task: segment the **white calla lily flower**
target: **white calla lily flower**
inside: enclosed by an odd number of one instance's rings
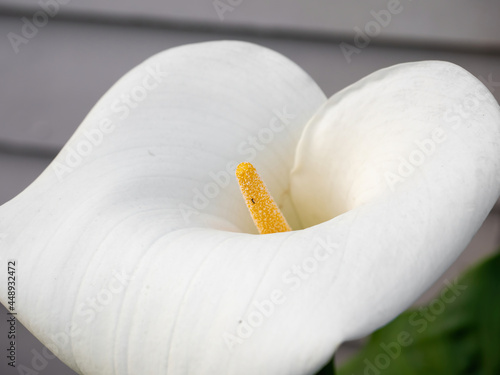
[[[289,60],[268,49],[242,42],[211,42],[175,48],[156,55],[125,75],[99,102],[47,170],[21,194],[0,208],[0,231],[6,233],[1,246],[2,263],[14,258],[20,270],[15,308],[22,323],[72,369],[82,374],[312,374],[326,363],[342,341],[364,336],[397,316],[425,291],[459,255],[486,217],[500,193],[500,108],[484,86],[464,69],[445,62],[424,62],[403,64],[374,73],[328,99],[309,76]],[[237,162],[253,162],[294,231],[262,235],[256,233],[233,173]],[[0,287],[0,300],[8,307],[8,293],[4,282]]]

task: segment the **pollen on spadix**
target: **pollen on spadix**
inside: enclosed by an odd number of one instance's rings
[[[248,162],[244,162],[239,164],[236,170],[236,176],[242,193],[254,222],[260,233],[265,234],[290,231],[291,229],[279,208],[269,193],[265,185],[252,164]]]

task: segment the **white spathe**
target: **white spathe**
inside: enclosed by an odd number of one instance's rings
[[[0,231],[7,234],[1,245],[1,263],[15,258],[19,265],[17,308],[21,322],[73,369],[82,374],[311,374],[321,368],[342,341],[365,335],[394,318],[431,285],[465,248],[500,194],[500,108],[483,85],[463,69],[443,61],[403,64],[374,73],[327,100],[312,79],[289,60],[265,48],[242,42],[212,42],[174,48],[151,58],[123,77],[99,102],[49,168],[20,195],[0,208]],[[293,228],[294,232],[257,236],[231,169],[240,161],[251,161],[262,175]],[[6,283],[0,283],[0,300],[7,306]]]

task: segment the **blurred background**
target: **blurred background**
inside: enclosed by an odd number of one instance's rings
[[[341,2],[337,0],[145,0],[140,2],[128,0],[0,0],[0,205],[16,196],[46,168],[100,97],[125,73],[151,55],[175,46],[203,41],[229,39],[245,40],[269,47],[289,57],[311,75],[328,96],[374,71],[397,63],[434,59],[450,61],[462,66],[481,80],[500,101],[500,2],[493,0],[414,0],[372,0],[360,2]],[[416,304],[427,302],[442,288],[444,279],[451,280],[471,264],[493,252],[500,246],[500,207],[498,203],[465,252],[454,265]],[[31,369],[30,374],[67,375],[75,373],[56,359],[47,360],[40,356],[43,346],[18,323],[17,364]],[[341,363],[359,350],[363,340],[343,344],[335,359]],[[5,355],[8,329],[6,310],[0,307],[0,347]],[[0,360],[0,375],[19,374],[7,365],[7,360],[3,354]]]

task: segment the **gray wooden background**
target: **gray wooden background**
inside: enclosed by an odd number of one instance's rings
[[[432,59],[447,60],[461,65],[482,80],[500,102],[500,2],[493,0],[369,0],[362,2],[327,0],[302,1],[298,0],[146,0],[142,1],[120,0],[0,0],[0,205],[14,197],[33,181],[47,166],[100,97],[118,78],[140,62],[159,51],[183,44],[210,40],[235,39],[254,42],[279,51],[303,67],[329,95],[379,68],[403,62]],[[470,264],[496,250],[500,244],[500,204],[495,208],[467,249],[450,270],[417,303],[431,300],[446,279],[452,279]],[[32,374],[74,374],[56,359],[44,360],[37,355],[43,352],[41,344],[19,325],[17,364],[32,369]],[[353,45],[357,30],[368,30],[373,34],[365,47],[346,58],[339,45],[343,42]],[[344,344],[338,352],[337,361],[342,362],[358,350],[363,340]],[[0,347],[5,354],[7,345],[6,310],[1,307]],[[18,374],[17,370],[9,368],[3,354],[0,360],[0,375]],[[35,28],[24,25],[34,24]]]

